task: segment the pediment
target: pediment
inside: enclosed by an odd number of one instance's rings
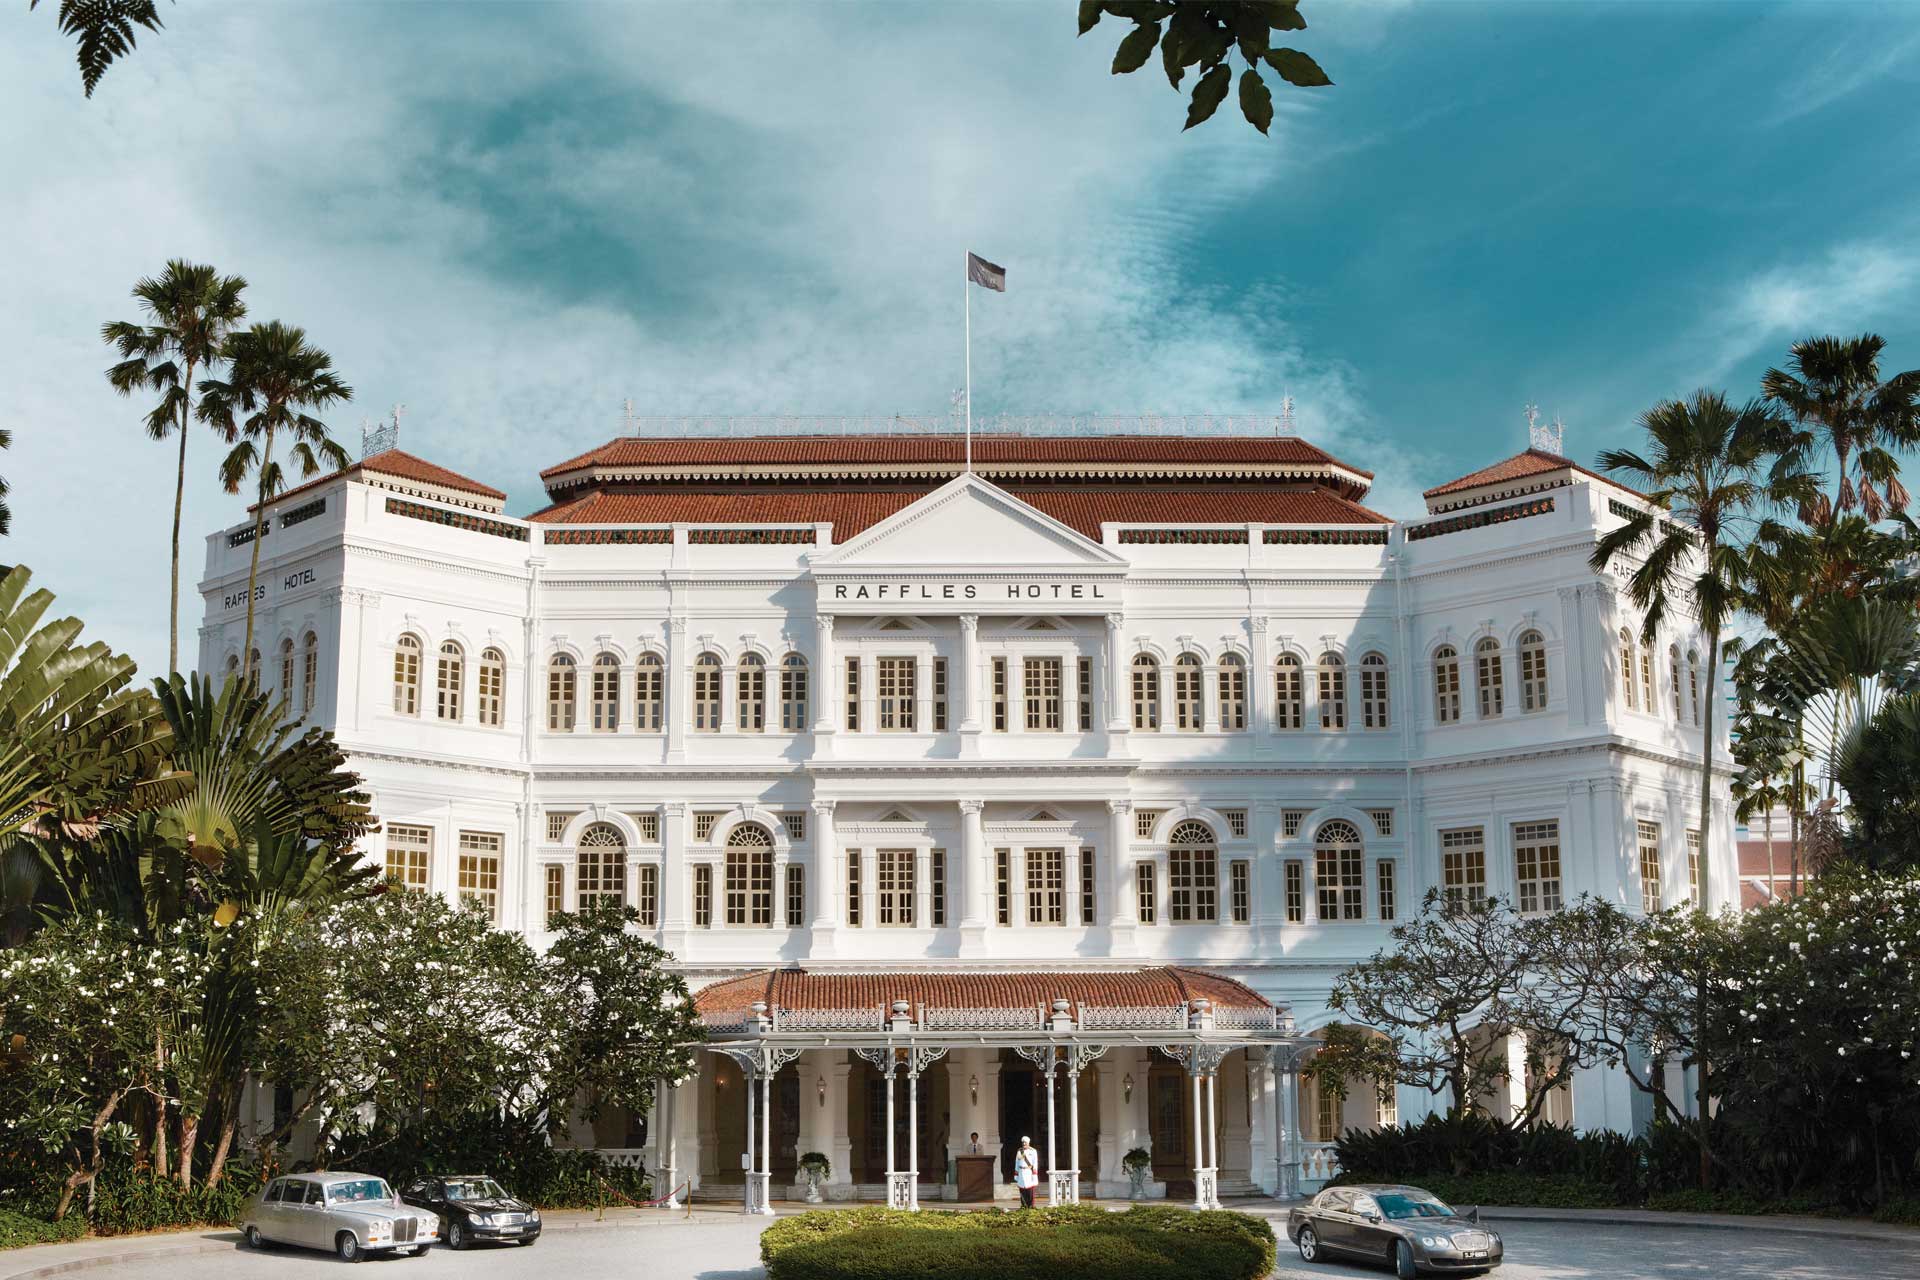
[[[818,568],[890,567],[919,568],[956,566],[1049,569],[1123,569],[1125,558],[976,476],[962,475],[812,562]]]

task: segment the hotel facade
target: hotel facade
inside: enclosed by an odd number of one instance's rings
[[[1588,567],[1595,542],[1643,500],[1556,454],[1533,448],[1427,492],[1425,514],[1397,521],[1364,506],[1372,476],[1293,436],[1212,433],[977,434],[973,438],[881,433],[621,437],[543,472],[549,505],[515,518],[502,491],[391,448],[270,503],[255,595],[257,652],[242,654],[252,521],[209,537],[200,669],[231,672],[250,660],[296,714],[331,729],[365,781],[381,823],[366,852],[407,884],[481,900],[499,923],[542,941],[549,914],[605,899],[627,903],[687,975],[714,1038],[697,1078],[667,1090],[651,1117],[605,1116],[573,1137],[754,1209],[793,1186],[801,1153],[827,1155],[831,1198],[956,1196],[975,1139],[1003,1196],[1013,1146],[1031,1134],[1056,1198],[1128,1190],[1127,1152],[1148,1151],[1145,1193],[1190,1197],[1307,1191],[1332,1172],[1330,1141],[1342,1127],[1420,1117],[1437,1101],[1405,1088],[1392,1108],[1360,1090],[1342,1104],[1299,1080],[1337,972],[1382,947],[1428,891],[1502,894],[1531,914],[1589,892],[1633,909],[1739,900],[1725,774],[1715,777],[1710,846],[1698,842],[1703,634],[1681,613],[1649,644],[1618,576]],[[1618,1071],[1580,1071],[1549,1114],[1583,1128],[1637,1129],[1647,1108]]]

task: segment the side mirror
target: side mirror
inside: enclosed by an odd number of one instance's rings
[[[1480,1222],[1480,1210],[1477,1205],[1469,1211],[1468,1220],[1477,1226]]]
[[[1370,1223],[1378,1224],[1382,1219],[1382,1215],[1377,1211],[1370,1211],[1365,1216]]]

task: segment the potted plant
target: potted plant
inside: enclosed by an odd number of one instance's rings
[[[1151,1170],[1151,1158],[1147,1148],[1137,1147],[1127,1151],[1122,1160],[1122,1166],[1130,1180],[1130,1198],[1136,1200],[1145,1198],[1145,1185]]]
[[[802,1155],[798,1163],[799,1171],[806,1184],[805,1202],[811,1204],[822,1203],[821,1185],[831,1177],[831,1165],[828,1156],[816,1151],[811,1151]]]

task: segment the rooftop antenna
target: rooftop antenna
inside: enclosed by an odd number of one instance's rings
[[[633,401],[630,397],[624,400],[623,411],[623,434],[632,435],[634,428]]]
[[[1564,457],[1564,424],[1557,413],[1550,424],[1541,427],[1537,422],[1538,412],[1530,407],[1529,422],[1529,448]]]
[[[1278,430],[1281,436],[1292,436],[1296,434],[1295,419],[1295,402],[1290,392],[1283,395]]]

